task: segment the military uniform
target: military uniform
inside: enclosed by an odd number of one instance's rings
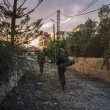
[[[66,83],[65,78],[65,72],[67,67],[75,63],[76,62],[74,62],[71,60],[69,60],[68,56],[63,48],[57,47],[57,62],[56,62],[58,66],[58,73],[60,82],[62,86],[63,91],[65,88]]]
[[[41,75],[42,75],[44,66],[45,58],[45,56],[43,52],[40,52],[38,55],[37,59],[38,59],[39,66]]]

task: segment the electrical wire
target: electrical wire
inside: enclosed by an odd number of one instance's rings
[[[100,8],[93,10],[88,12],[77,15],[76,17],[83,15],[89,14],[100,10]],[[110,4],[106,4],[109,6],[110,6]],[[67,22],[66,21],[66,23],[67,23]],[[62,23],[62,25],[63,25],[63,24]]]
[[[63,23],[61,25],[67,24],[69,22],[76,18],[77,17],[83,15],[89,14],[95,12],[101,9],[100,8],[91,11],[85,12],[85,11],[91,7],[99,0],[94,0],[88,4],[87,6],[84,7],[84,8],[77,13],[77,14],[75,14],[73,16],[68,16],[68,15],[66,15],[61,12],[60,12],[62,16],[68,17],[68,18],[65,18],[60,20],[66,20],[70,18],[70,20],[64,23]],[[43,19],[43,21],[51,17],[52,16],[56,13],[58,12],[56,11],[45,18]],[[43,24],[45,24],[51,21],[49,21]],[[51,27],[48,30],[52,29],[52,27]],[[107,4],[110,5],[110,4]],[[84,13],[85,12],[85,13]]]
[[[70,17],[72,18],[68,21],[62,24],[62,25],[67,23],[71,21],[77,17],[81,15],[84,15],[83,11],[84,12],[96,3],[98,0],[94,0],[90,3],[88,3],[90,4],[85,7],[87,8],[84,8],[75,15]],[[87,14],[86,12],[85,14]],[[89,13],[90,13],[90,12],[89,11]]]
[[[68,21],[66,23],[75,18],[72,17],[76,17],[80,15],[85,11],[96,3],[96,1],[97,1],[99,0],[94,0],[91,2],[85,7],[76,14],[72,16],[70,16],[64,15],[61,11],[61,15],[71,18],[69,17],[73,18]],[[56,10],[55,12],[51,14],[42,20],[44,21],[52,16],[56,13],[58,12]],[[49,22],[49,21],[45,23],[43,24],[45,24]],[[49,31],[52,27],[48,29]],[[65,19],[60,19],[63,20],[67,20]],[[85,14],[86,14],[86,13],[85,12]],[[64,23],[63,22],[63,24],[64,24]]]
[[[55,12],[44,18],[43,21],[49,18],[55,14],[56,13],[58,12],[56,10]]]
[[[72,16],[68,16],[64,15],[61,11],[61,15],[68,17],[73,17],[78,16],[80,14],[81,14],[86,10],[96,3],[96,1],[97,1],[99,0],[94,0],[91,2],[85,7],[76,14],[76,15]],[[49,15],[42,20],[44,21],[52,16],[56,13],[58,12],[56,10],[55,12]],[[63,20],[67,20],[65,19],[60,19]],[[46,22],[45,24],[49,22],[50,21]],[[72,19],[73,19],[74,18],[72,18]],[[70,21],[70,20],[69,19],[69,21]]]
[[[82,13],[88,9],[95,4],[98,0],[94,0],[91,2],[84,8],[75,15],[78,15]]]
[[[98,0],[94,0],[91,2],[85,7],[76,14],[72,15],[73,16],[66,15],[61,12],[61,16],[62,15],[66,17],[70,17],[68,18],[73,17],[79,14],[80,13],[84,12],[86,10],[96,3]]]

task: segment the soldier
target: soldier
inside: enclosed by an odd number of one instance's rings
[[[69,58],[65,50],[63,45],[61,43],[60,46],[57,46],[57,62],[56,62],[58,66],[58,73],[60,82],[63,90],[64,90],[66,85],[65,76],[65,72],[67,67],[75,63],[74,61],[70,60],[69,59]]]
[[[41,53],[40,51],[37,58],[38,60],[39,66],[41,75],[42,75],[44,66],[45,58],[45,56],[42,50]]]

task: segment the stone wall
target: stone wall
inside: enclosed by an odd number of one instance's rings
[[[74,64],[76,65],[72,65],[71,68],[77,70],[75,71],[79,71],[82,75],[83,74],[89,75],[93,77],[102,79],[108,82],[110,82],[110,70],[108,70],[106,65],[105,64],[102,68],[102,66],[104,59],[102,58],[85,58],[79,57],[81,58],[75,58],[76,63]],[[110,65],[110,58],[109,60],[109,67]]]

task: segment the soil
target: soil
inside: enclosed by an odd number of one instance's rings
[[[67,85],[65,90],[62,90],[60,85],[58,76],[57,72],[57,68],[55,65],[46,63],[45,65],[44,72],[42,76],[40,76],[39,69],[36,70],[38,71],[30,71],[22,77],[18,83],[18,86],[11,91],[7,96],[0,106],[0,110],[110,110],[110,86],[104,82],[96,79],[94,79],[88,76],[84,76],[82,75],[78,72],[69,69],[65,72]],[[37,68],[38,68],[37,64],[36,67]]]

